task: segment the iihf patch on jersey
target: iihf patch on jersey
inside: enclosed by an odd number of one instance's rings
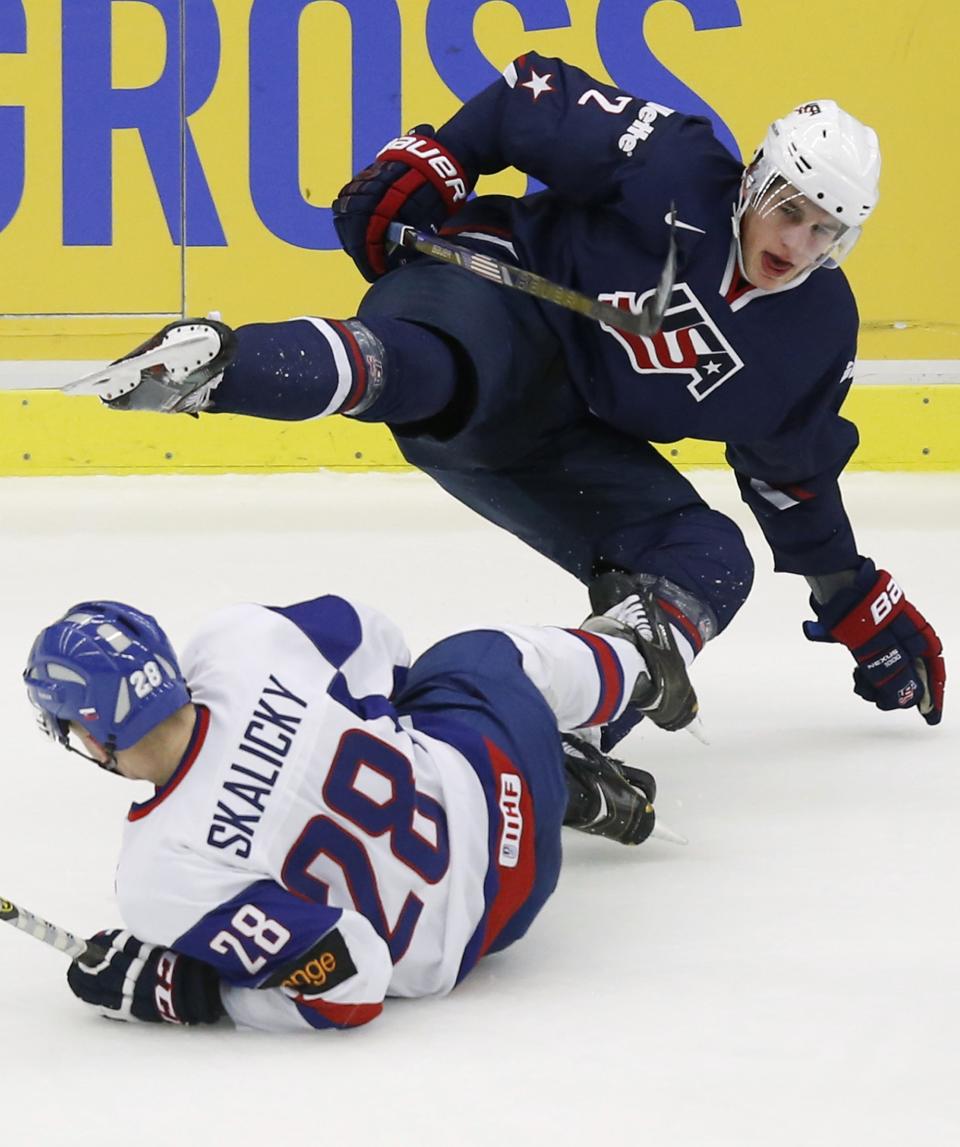
[[[632,369],[638,373],[677,374],[688,378],[687,389],[697,402],[702,401],[726,382],[744,366],[743,362],[686,283],[676,283],[659,332],[651,337],[622,332],[601,321],[601,328],[616,339],[625,350]],[[621,291],[599,294],[598,299],[639,315],[644,301],[654,293],[654,288],[639,295],[635,292]]]
[[[501,831],[498,852],[498,863],[500,867],[514,868],[518,865],[520,857],[520,848],[523,831],[523,818],[521,808],[521,801],[523,789],[520,776],[512,773],[503,773],[500,779],[500,792],[499,805],[501,813]]]

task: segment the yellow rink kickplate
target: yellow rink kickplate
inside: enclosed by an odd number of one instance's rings
[[[191,417],[108,411],[94,398],[72,398],[49,391],[11,391],[0,394],[0,476],[310,471],[319,468],[339,470],[388,470],[407,467],[385,427],[361,424],[339,417],[304,423],[269,421],[230,415]],[[849,467],[856,470],[960,470],[960,385],[914,386],[855,386],[843,410],[860,428],[861,444]],[[722,444],[685,440],[657,448],[681,469],[725,466]]]

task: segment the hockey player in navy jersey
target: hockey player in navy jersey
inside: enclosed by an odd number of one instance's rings
[[[637,587],[651,587],[684,664],[729,624],[750,591],[754,565],[738,526],[716,510],[650,445],[688,437],[725,442],[728,462],[773,551],[776,569],[806,577],[815,618],[803,626],[811,641],[840,642],[853,652],[855,692],[884,710],[916,707],[929,725],[941,718],[945,676],[940,640],[891,575],[860,554],[837,480],[858,442],[857,429],[839,413],[852,381],[858,324],[855,302],[839,262],[849,253],[877,202],[880,159],[876,134],[828,99],[804,104],[774,122],[746,170],[713,136],[708,122],[597,81],[573,66],[532,52],[520,57],[437,131],[424,126],[389,143],[333,203],[342,244],[371,285],[353,319],[308,318],[230,329],[209,319],[173,324],[85,388],[119,409],[230,412],[280,419],[313,419],[335,413],[388,425],[405,457],[463,502],[534,547],[588,585],[595,610]],[[654,289],[667,251],[671,216],[680,254],[676,276],[660,332],[643,338],[389,244],[386,230],[394,221],[429,230],[626,310],[637,311]],[[468,197],[479,176],[512,166],[541,180],[548,190],[521,197]],[[697,706],[687,683],[680,684],[690,703],[659,723],[674,729],[691,720]]]
[[[398,628],[375,610],[331,595],[287,607],[231,606],[212,615],[185,650],[182,666],[156,619],[127,604],[103,601],[79,603],[37,636],[23,676],[47,735],[111,771],[155,784],[153,796],[129,809],[116,878],[117,897],[126,929],[99,933],[92,941],[108,951],[100,963],[72,963],[67,979],[75,994],[113,1018],[184,1023],[216,1022],[225,1012],[240,1026],[271,1030],[354,1027],[378,1016],[386,996],[445,995],[486,955],[521,938],[555,887],[560,869],[562,823],[630,845],[642,842],[654,828],[654,778],[593,751],[583,735],[620,714],[630,698],[642,706],[660,689],[664,658],[647,636],[653,596],[645,590],[575,629],[521,627],[460,633],[444,639],[413,662]]]

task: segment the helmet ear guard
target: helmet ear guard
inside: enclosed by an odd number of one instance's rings
[[[101,601],[79,603],[36,637],[23,676],[29,699],[37,709],[40,728],[54,740],[75,752],[69,741],[71,723],[85,730],[112,755],[118,750],[129,748],[190,700],[190,695],[169,640],[154,618],[122,603]]]

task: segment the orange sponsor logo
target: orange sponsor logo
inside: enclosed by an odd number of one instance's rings
[[[298,991],[308,988],[322,988],[329,977],[337,968],[337,960],[331,952],[325,952],[311,959],[293,972],[282,982],[282,987]]]

